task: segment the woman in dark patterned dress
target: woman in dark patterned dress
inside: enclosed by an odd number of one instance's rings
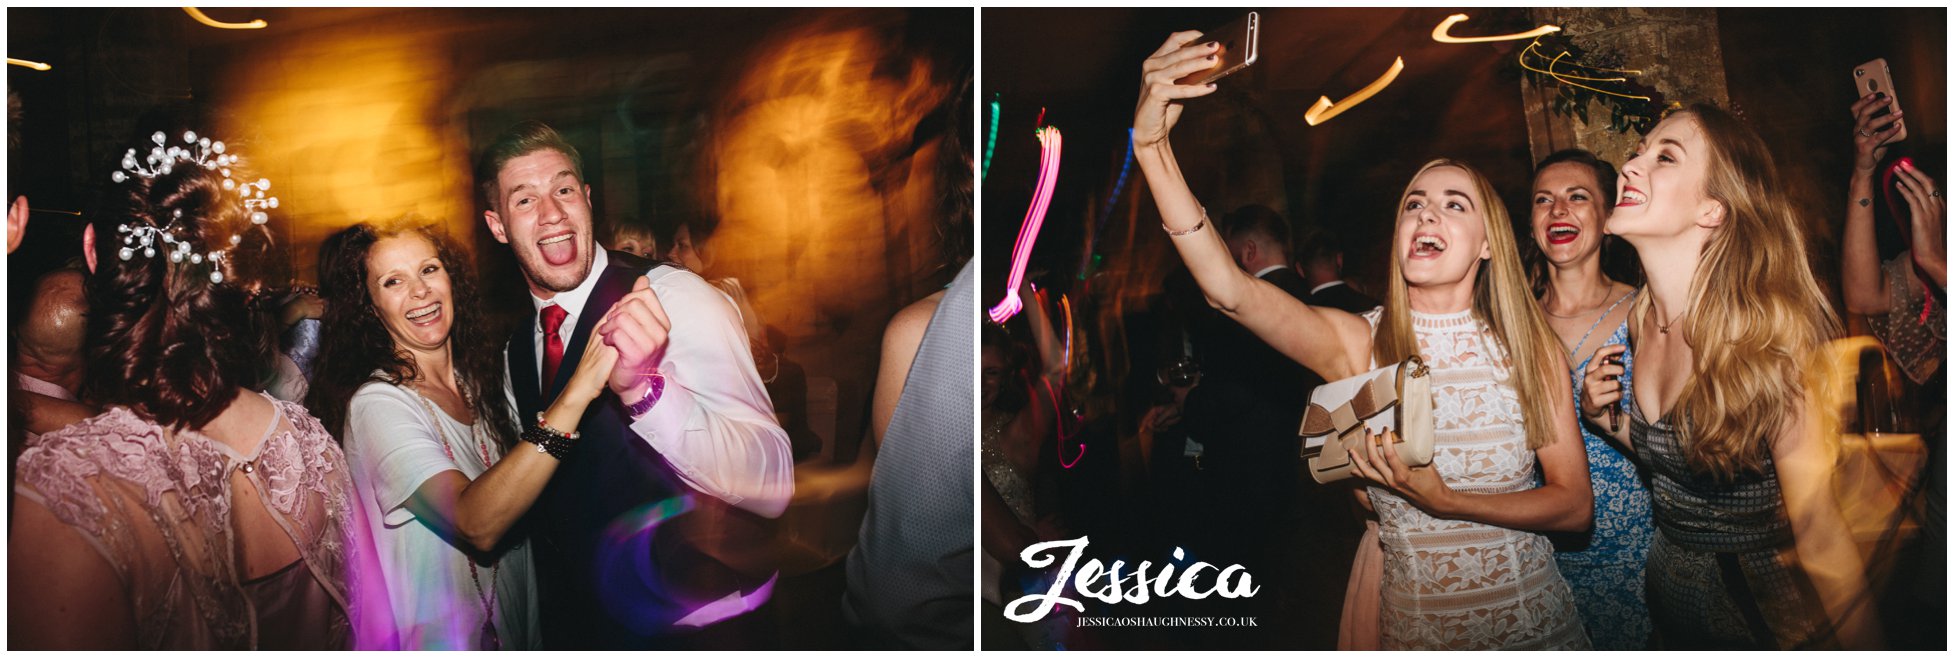
[[[1649,280],[1629,319],[1636,375],[1626,395],[1619,379],[1625,369],[1606,360],[1627,350],[1622,345],[1601,350],[1584,371],[1583,416],[1606,428],[1608,407],[1623,401],[1618,442],[1629,443],[1652,472],[1657,533],[1649,557],[1647,595],[1659,648],[1875,648],[1882,643],[1860,556],[1831,493],[1835,424],[1824,404],[1821,349],[1841,328],[1811,272],[1796,209],[1785,200],[1769,150],[1753,130],[1719,108],[1698,105],[1664,119],[1622,167],[1617,206],[1606,227],[1635,246]]]

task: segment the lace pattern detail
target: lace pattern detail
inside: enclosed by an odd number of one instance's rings
[[[270,399],[283,418],[260,445],[255,461],[193,431],[172,434],[121,406],[45,437],[18,458],[16,491],[46,507],[59,520],[75,528],[115,570],[133,606],[139,641],[145,649],[242,649],[256,647],[253,606],[241,584],[244,579],[232,528],[232,472],[244,472],[260,492],[274,520],[285,530],[318,584],[347,612],[349,505],[344,457],[330,435],[298,405]],[[341,636],[350,630],[347,617],[319,621]]]
[[[1384,552],[1381,621],[1384,649],[1588,649],[1569,588],[1555,566],[1551,544],[1543,535],[1472,522],[1437,519],[1382,488],[1370,487],[1367,492],[1379,517],[1379,540]],[[1435,434],[1434,466],[1449,487],[1483,494],[1512,492],[1535,488],[1536,457],[1526,444],[1519,398],[1510,385],[1505,353],[1486,327],[1467,312],[1441,315],[1412,314],[1421,354],[1432,369]],[[1382,309],[1363,314],[1375,330]]]

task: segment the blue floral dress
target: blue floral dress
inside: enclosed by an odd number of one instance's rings
[[[1645,569],[1654,532],[1651,508],[1651,496],[1634,462],[1605,438],[1594,434],[1585,422],[1580,423],[1588,460],[1595,507],[1592,530],[1584,550],[1557,552],[1555,557],[1562,575],[1573,590],[1577,607],[1596,650],[1623,650],[1647,648],[1652,626],[1645,600]],[[1601,346],[1627,345],[1628,328],[1625,320]],[[1579,401],[1583,390],[1582,375],[1589,361],[1572,368],[1574,398]],[[1632,361],[1624,357],[1625,372],[1621,380],[1626,391],[1632,378]],[[1624,413],[1621,422],[1629,422]]]

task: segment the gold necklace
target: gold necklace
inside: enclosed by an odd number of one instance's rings
[[[1661,334],[1668,334],[1670,327],[1687,315],[1688,311],[1686,308],[1684,311],[1665,323],[1658,318],[1653,319]]]

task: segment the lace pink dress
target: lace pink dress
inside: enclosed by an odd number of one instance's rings
[[[1383,550],[1380,617],[1383,650],[1586,649],[1590,647],[1568,586],[1559,574],[1550,541],[1543,535],[1467,521],[1437,519],[1378,486],[1367,490],[1379,518],[1377,538]],[[1421,355],[1432,368],[1436,451],[1433,462],[1447,486],[1463,492],[1506,493],[1535,488],[1536,457],[1528,448],[1518,396],[1509,383],[1504,351],[1485,326],[1467,312],[1439,315],[1412,313]],[[1364,314],[1375,329],[1379,312]]]
[[[319,423],[297,405],[271,399],[279,414],[254,454],[246,455],[194,431],[170,432],[121,406],[44,437],[18,457],[16,491],[22,500],[41,505],[80,534],[111,566],[125,589],[140,648],[186,650],[276,648],[338,649],[352,646],[348,583],[352,572],[348,470],[341,450]],[[242,473],[301,554],[297,563],[248,582],[242,572],[232,518],[234,473]]]

